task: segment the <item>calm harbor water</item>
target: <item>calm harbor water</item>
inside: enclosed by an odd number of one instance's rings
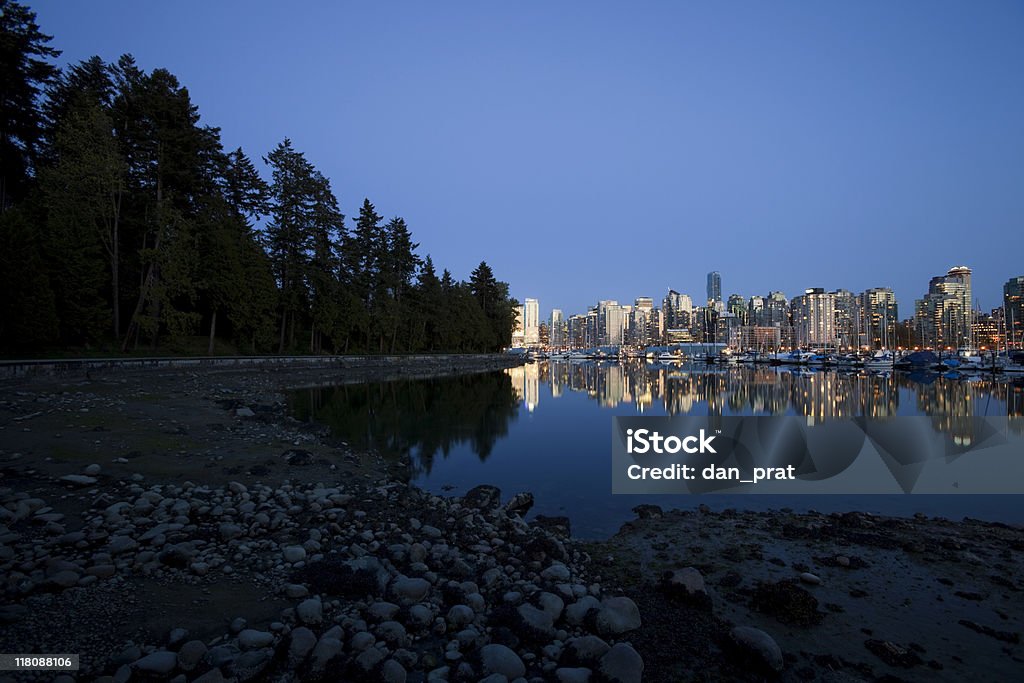
[[[800,415],[819,420],[859,416],[927,415],[935,430],[954,434],[965,417],[1010,416],[1011,436],[1020,440],[1024,421],[1024,380],[1002,377],[949,377],[931,373],[890,373],[819,371],[796,368],[651,364],[643,361],[575,363],[552,361],[529,364],[502,372],[428,380],[410,380],[298,390],[289,397],[294,415],[328,425],[334,434],[358,449],[372,448],[386,455],[409,454],[414,465],[413,481],[427,490],[458,495],[483,482],[498,486],[506,497],[520,491],[531,491],[537,500],[532,514],[568,515],[575,535],[598,538],[614,533],[638,503],[655,503],[664,507],[691,508],[703,503],[717,510],[729,507],[760,510],[786,507],[798,510],[843,511],[856,510],[895,515],[922,513],[958,519],[964,516],[1024,524],[1024,496],[934,495],[779,495],[720,493],[709,495],[611,495],[610,474],[611,417],[639,415]]]

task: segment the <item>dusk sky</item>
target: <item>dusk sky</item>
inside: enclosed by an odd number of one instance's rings
[[[974,294],[985,311],[1000,304],[1002,283],[1024,272],[1024,7],[1020,1],[603,3],[485,2],[79,2],[29,1],[65,64],[98,55],[110,62],[129,52],[145,70],[165,66],[188,87],[205,124],[221,127],[226,148],[242,147],[257,161],[286,136],[330,179],[347,217],[369,196],[383,216],[403,215],[425,253],[462,280],[484,258],[517,298],[538,297],[543,319],[554,306],[575,314],[602,299],[662,298],[670,286],[703,301],[707,270],[721,271],[724,296],[782,290],[791,297],[812,286],[854,290],[891,285],[905,319],[933,276],[959,264],[974,269]]]

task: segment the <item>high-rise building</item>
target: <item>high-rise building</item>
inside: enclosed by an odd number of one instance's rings
[[[1017,276],[1009,279],[1004,285],[1003,292],[1004,323],[1005,327],[1007,344],[1013,348],[1024,348],[1024,276]]]
[[[924,346],[935,348],[953,348],[969,346],[971,342],[971,332],[973,320],[971,301],[971,269],[964,266],[957,266],[949,270],[945,276],[937,276],[930,279],[928,292],[924,297],[915,302],[915,326]]]
[[[857,313],[857,298],[851,291],[840,289],[832,293],[834,297],[834,312],[835,318],[834,329],[839,347],[852,347],[858,345],[859,335],[859,321]]]
[[[689,295],[682,294],[670,288],[668,293],[663,300],[662,305],[665,327],[671,329],[688,329],[692,323],[691,317],[693,308],[692,300]]]
[[[562,309],[553,309],[551,314],[550,345],[554,348],[561,349],[567,345],[566,338],[566,327]]]
[[[523,307],[523,322],[524,344],[526,347],[538,345],[540,341],[539,326],[539,304],[538,299],[526,298]]]
[[[653,299],[648,297],[637,297],[630,317],[627,343],[637,346],[646,346],[656,337],[652,332]]]
[[[857,309],[859,332],[857,345],[871,349],[890,348],[896,346],[897,337],[896,332],[898,321],[898,309],[895,295],[890,288],[871,288],[859,295]]]
[[[718,271],[712,271],[707,274],[707,300],[711,305],[711,302],[720,303],[722,300],[721,275]]]
[[[738,294],[731,294],[728,298],[726,306],[726,311],[737,317],[740,325],[746,325],[748,321],[748,305],[744,297]]]
[[[790,305],[795,344],[799,346],[822,347],[835,345],[837,341],[835,325],[835,311],[836,297],[835,293],[826,293],[823,288],[810,288],[792,300]]]

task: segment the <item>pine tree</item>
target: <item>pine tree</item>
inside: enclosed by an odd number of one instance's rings
[[[43,122],[37,100],[42,90],[56,72],[56,68],[46,60],[58,57],[60,52],[46,45],[53,38],[40,32],[35,13],[27,7],[11,0],[0,0],[0,213],[25,196],[32,176],[43,129]]]

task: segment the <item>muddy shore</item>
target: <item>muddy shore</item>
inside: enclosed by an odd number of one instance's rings
[[[0,381],[0,652],[80,653],[78,680],[490,680],[620,681],[809,680],[1015,680],[1023,672],[1024,530],[992,523],[850,514],[668,512],[647,505],[611,539],[588,543],[573,539],[566,519],[530,517],[531,495],[480,486],[462,499],[433,496],[408,485],[408,462],[355,451],[322,429],[288,417],[282,392],[297,386],[491,370],[516,362],[504,357],[437,357],[342,367],[169,368],[26,377]],[[54,680],[52,673],[17,674],[15,680]]]

